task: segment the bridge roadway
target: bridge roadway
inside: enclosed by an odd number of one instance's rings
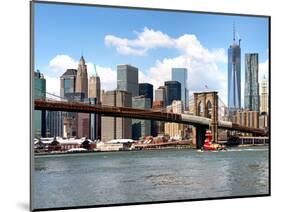
[[[185,114],[178,114],[166,112],[163,112],[151,109],[140,109],[124,107],[116,107],[104,105],[91,105],[87,103],[77,102],[60,101],[48,100],[34,100],[35,110],[60,111],[74,112],[89,113],[93,113],[100,114],[104,116],[119,117],[141,119],[154,120],[168,122],[172,122],[186,124],[195,126],[199,126],[209,128],[211,121],[211,119],[203,117]],[[253,133],[257,136],[265,136],[266,134],[265,130],[257,128],[252,128],[246,127],[227,121],[218,121],[218,128],[249,133]]]

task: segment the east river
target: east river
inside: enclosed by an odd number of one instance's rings
[[[35,208],[45,208],[78,206],[125,203],[160,201],[190,199],[247,195],[267,194],[269,187],[268,177],[269,173],[268,167],[268,155],[269,151],[267,146],[255,147],[234,148],[224,152],[201,152],[196,150],[186,149],[180,150],[176,149],[118,152],[104,152],[84,154],[58,155],[35,156],[35,168],[33,185],[34,191],[34,204]]]

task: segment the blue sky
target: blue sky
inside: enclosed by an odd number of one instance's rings
[[[49,91],[56,92],[53,78],[58,78],[62,73],[64,68],[71,68],[79,59],[82,53],[89,64],[87,68],[91,69],[93,63],[97,64],[98,70],[102,80],[107,80],[107,76],[114,73],[117,64],[127,63],[138,67],[141,72],[141,81],[148,80],[157,87],[162,81],[156,77],[163,76],[163,81],[169,79],[169,66],[179,66],[186,65],[189,70],[189,81],[191,91],[200,89],[205,84],[214,89],[221,91],[223,100],[225,97],[225,84],[217,85],[213,79],[205,79],[200,82],[196,76],[202,74],[206,70],[211,78],[215,73],[220,74],[219,80],[224,80],[227,72],[227,63],[226,59],[227,49],[232,42],[233,21],[235,22],[237,34],[242,40],[241,44],[242,62],[242,77],[244,73],[244,53],[258,52],[261,69],[266,69],[268,60],[268,22],[267,18],[238,16],[215,15],[194,13],[123,9],[49,4],[35,3],[35,68],[41,70],[44,74],[52,79],[53,88],[49,87]],[[107,82],[102,83],[104,89],[114,89],[114,77]],[[211,58],[201,64],[199,59],[207,55]],[[149,44],[142,42],[144,38],[149,38]],[[166,43],[161,44],[163,38]],[[193,35],[188,37],[183,35]],[[209,71],[208,67],[213,67]]]

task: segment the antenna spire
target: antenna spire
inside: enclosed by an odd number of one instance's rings
[[[95,76],[97,77],[98,76],[96,68],[96,64],[94,64]]]
[[[233,42],[235,45],[235,36],[236,32],[235,29],[235,22],[233,22]]]

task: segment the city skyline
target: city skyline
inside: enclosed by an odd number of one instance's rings
[[[164,24],[157,23],[151,16],[150,11],[142,10],[133,11],[136,15],[132,17],[132,10],[124,9],[120,19],[129,17],[137,24],[133,26],[122,22],[122,31],[111,23],[101,27],[98,22],[92,21],[101,18],[101,12],[109,13],[114,16],[116,12],[111,13],[111,8],[100,8],[76,6],[66,7],[59,5],[50,5],[42,7],[37,3],[38,15],[35,16],[37,25],[35,55],[38,55],[35,66],[43,72],[47,81],[47,91],[53,93],[59,93],[59,76],[68,68],[77,68],[77,60],[83,54],[86,60],[89,76],[94,74],[93,63],[97,64],[97,71],[101,79],[101,89],[111,90],[116,88],[116,64],[130,64],[139,68],[139,83],[146,82],[153,84],[155,90],[166,81],[170,79],[171,67],[186,67],[189,71],[189,86],[190,94],[194,91],[203,90],[206,84],[211,90],[218,90],[221,97],[226,104],[227,86],[226,82],[227,76],[227,60],[226,53],[232,37],[232,24],[235,20],[237,30],[242,39],[241,50],[241,90],[244,91],[244,54],[248,52],[258,52],[260,60],[260,75],[267,74],[268,50],[267,19],[256,17],[243,17],[188,13],[171,14],[158,11],[153,14],[164,20]],[[59,43],[54,42],[54,29],[57,36],[65,36],[66,32],[68,37]],[[171,25],[174,21],[178,23],[187,25],[187,27],[180,27]],[[51,12],[53,17],[46,19],[46,11]],[[77,33],[73,26],[83,32],[88,29],[88,33]],[[47,32],[42,26],[51,22]],[[69,19],[73,7],[75,7],[75,15]],[[210,26],[214,26],[217,30],[210,31]],[[59,23],[54,22],[55,18],[59,18]],[[57,27],[64,23],[62,30]],[[89,33],[95,29],[98,33]],[[154,42],[153,38],[161,38]],[[89,21],[93,26],[89,28]],[[253,36],[259,32],[260,36]],[[223,30],[218,27],[224,26]],[[214,73],[217,78],[213,79]],[[71,41],[71,47],[68,46]],[[219,39],[216,38],[220,34]]]

